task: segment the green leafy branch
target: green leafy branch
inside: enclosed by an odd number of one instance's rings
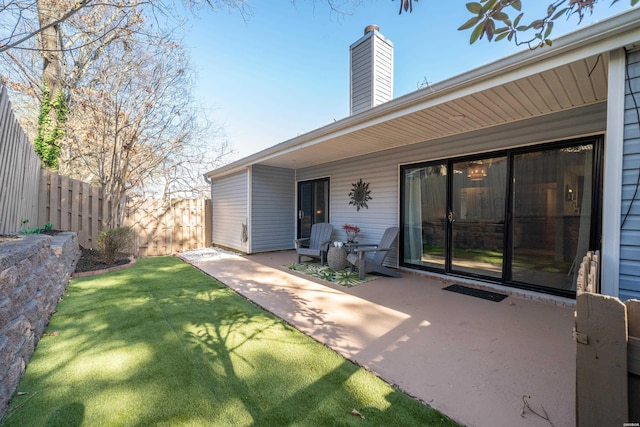
[[[470,40],[471,45],[484,37],[489,41],[499,41],[505,39],[513,41],[518,45],[527,44],[531,49],[552,45],[551,34],[556,20],[563,16],[569,17],[577,15],[580,23],[587,13],[592,14],[594,7],[598,0],[558,0],[548,5],[546,16],[534,20],[527,24],[522,21],[524,14],[521,10],[522,6],[521,0],[481,0],[477,2],[466,3],[467,10],[474,16],[457,29],[464,30],[472,29]],[[525,40],[518,40],[518,35],[527,33],[533,29],[533,35]],[[631,6],[635,6],[640,0],[630,0]],[[510,14],[515,11],[517,14],[513,20]],[[611,5],[615,4],[618,0],[612,0]]]

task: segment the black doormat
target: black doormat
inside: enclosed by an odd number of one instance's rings
[[[459,285],[451,285],[442,289],[449,291],[472,296],[491,301],[499,302],[506,298],[508,295],[498,293]]]

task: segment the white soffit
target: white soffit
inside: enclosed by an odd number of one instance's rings
[[[534,75],[461,96],[436,97],[420,107],[382,117],[369,123],[356,126],[286,148],[262,159],[259,163],[271,166],[298,169],[342,159],[465,133],[605,101],[607,97],[607,70],[608,54],[588,58]]]

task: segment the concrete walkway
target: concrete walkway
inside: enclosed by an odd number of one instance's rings
[[[498,303],[442,290],[448,283],[442,280],[403,272],[402,279],[382,278],[350,288],[309,279],[280,267],[296,260],[294,252],[279,252],[245,256],[211,252],[182,253],[183,258],[252,301],[353,361],[365,367],[409,394],[418,398],[462,424],[481,427],[510,426],[575,426],[575,344],[572,339],[573,311],[570,301],[560,299],[544,302],[512,295]],[[524,407],[524,400],[535,412],[548,414],[550,423]]]

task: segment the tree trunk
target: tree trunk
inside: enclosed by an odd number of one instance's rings
[[[55,1],[47,0],[37,0],[37,5],[39,24],[43,30],[40,34],[41,48],[41,55],[43,62],[43,79],[50,91],[51,99],[56,99],[62,88],[62,52],[61,39],[59,31],[59,24],[51,25],[55,21],[61,16]]]

